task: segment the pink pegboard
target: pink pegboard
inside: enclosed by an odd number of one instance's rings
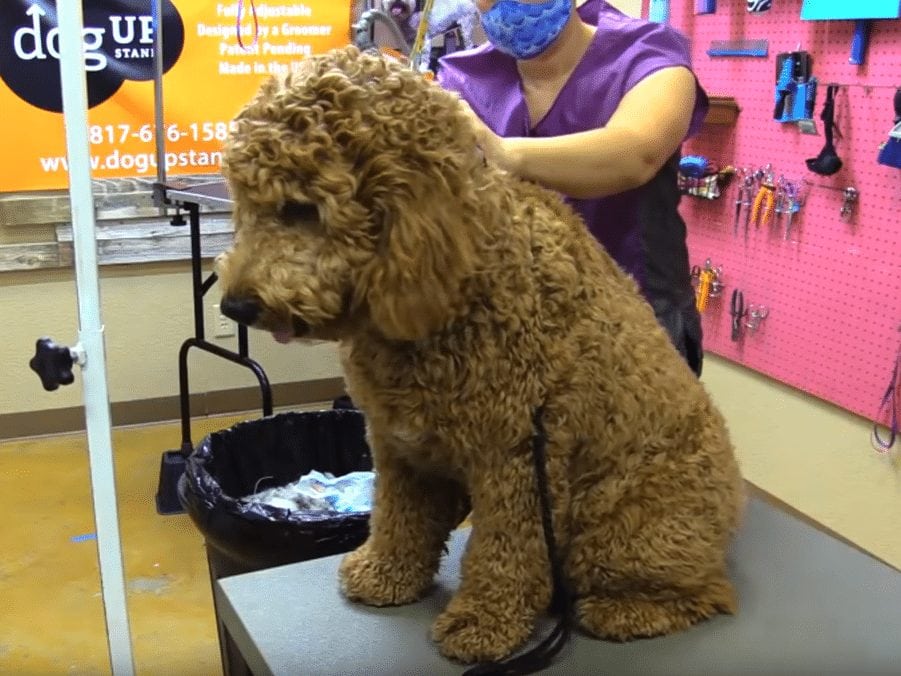
[[[793,223],[793,236],[786,242],[783,231],[752,227],[748,237],[732,234],[737,188],[734,182],[715,202],[685,196],[681,208],[689,229],[689,248],[693,264],[703,265],[706,258],[722,268],[726,289],[703,313],[706,349],[870,419],[876,418],[901,336],[901,170],[877,164],[878,149],[892,127],[894,90],[901,85],[901,21],[874,21],[864,66],[848,64],[853,26],[851,21],[801,21],[801,0],[774,0],[774,8],[765,14],[749,14],[741,0],[720,0],[715,15],[694,15],[694,1],[672,0],[671,24],[692,39],[694,67],[709,94],[735,97],[741,109],[735,126],[706,125],[702,134],[685,145],[684,153],[704,155],[720,165],[757,168],[770,163],[777,177],[809,180],[805,206]],[[776,54],[801,47],[813,56],[813,73],[819,81],[815,114],[820,136],[803,135],[797,127],[772,120]],[[817,156],[824,143],[820,114],[828,82],[841,84],[836,100],[837,150],[845,166],[836,174],[826,178],[808,171],[804,159]],[[746,303],[765,304],[771,311],[756,333],[745,331],[739,343],[731,340],[730,296],[735,287],[742,289]],[[713,40],[769,39],[769,57],[709,57],[706,52]],[[860,191],[851,221],[841,219],[842,190],[849,185]]]

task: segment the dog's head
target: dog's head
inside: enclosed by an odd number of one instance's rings
[[[456,97],[401,65],[351,46],[305,59],[299,69],[285,78],[270,80],[240,113],[224,151],[224,170],[234,202],[235,245],[216,262],[223,290],[222,312],[240,322],[270,331],[281,340],[297,337],[339,339],[365,322],[389,339],[415,340],[444,327],[461,301],[461,284],[474,267],[474,241],[481,226],[477,179],[485,170],[468,120]]]

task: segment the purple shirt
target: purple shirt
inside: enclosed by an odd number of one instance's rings
[[[495,49],[487,42],[474,49],[453,53],[441,59],[437,79],[445,88],[458,92],[494,132],[504,137],[519,136],[552,137],[605,127],[626,93],[638,82],[659,69],[676,66],[692,67],[688,39],[669,26],[629,17],[602,0],[590,0],[577,10],[583,20],[598,27],[593,40],[544,118],[532,129],[515,59]],[[590,230],[620,265],[634,276],[650,299],[668,297],[672,305],[682,305],[689,288],[684,224],[676,211],[678,203],[673,162],[669,163],[652,183],[671,180],[673,187],[647,185],[612,196],[596,199],[566,199],[579,212]],[[708,98],[699,84],[691,125],[686,138],[698,131],[708,108]],[[652,253],[661,248],[659,257]]]

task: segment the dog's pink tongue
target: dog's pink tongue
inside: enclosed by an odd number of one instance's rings
[[[293,336],[293,332],[288,329],[280,329],[282,330],[273,331],[273,336],[276,341],[281,344],[286,344],[292,341]]]

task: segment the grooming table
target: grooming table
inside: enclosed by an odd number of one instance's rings
[[[740,610],[737,616],[719,616],[677,635],[620,644],[590,639],[577,632],[545,673],[659,676],[739,676],[901,674],[901,573],[757,498],[751,500],[744,525],[734,544],[729,561],[740,598]],[[214,588],[223,623],[255,676],[281,675],[406,674],[460,674],[464,669],[442,658],[428,638],[428,628],[457,586],[459,562],[469,532],[460,530],[453,535],[433,593],[418,604],[398,608],[376,609],[347,603],[337,589],[337,568],[341,557],[330,557],[218,580]],[[539,640],[552,624],[545,620]]]
[[[165,186],[165,196],[171,203],[185,206],[195,204],[230,211],[234,203],[228,193],[226,182],[222,179],[216,179],[212,181],[195,184],[184,184],[173,181]]]

